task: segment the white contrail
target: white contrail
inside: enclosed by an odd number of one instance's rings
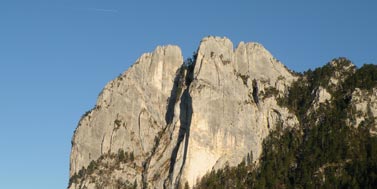
[[[114,13],[118,13],[118,10],[114,9],[108,9],[94,8],[88,8],[87,10],[99,12],[105,12]]]

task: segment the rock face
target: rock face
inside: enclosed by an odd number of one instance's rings
[[[107,154],[116,153],[121,149],[127,152],[133,152],[135,159],[135,166],[122,172],[119,176],[140,183],[142,178],[143,163],[150,155],[151,150],[154,146],[154,137],[166,127],[165,118],[167,106],[167,100],[171,94],[176,73],[183,61],[180,49],[175,46],[167,46],[165,47],[157,47],[153,53],[147,53],[141,56],[131,68],[116,79],[108,83],[101,93],[94,109],[84,115],[79,123],[72,140],[72,144],[70,174],[72,176],[84,167],[85,169],[92,160],[96,160]],[[81,188],[87,184],[79,183],[77,184],[72,184],[70,188]]]
[[[176,188],[186,183],[191,186],[208,171],[230,165],[236,165],[246,158],[248,153],[252,153],[253,161],[259,161],[263,139],[276,127],[295,127],[298,123],[296,116],[277,104],[277,97],[285,94],[289,86],[296,78],[260,44],[241,42],[235,50],[230,39],[215,37],[206,37],[201,42],[194,62],[184,64],[180,49],[174,46],[157,47],[154,52],[142,55],[130,69],[106,85],[99,97],[96,106],[82,117],[72,139],[72,145],[69,189],[86,188],[114,188],[118,187],[155,188]]]
[[[330,105],[334,99],[337,92],[344,90],[344,82],[351,77],[355,73],[357,69],[355,65],[351,62],[345,58],[339,58],[331,61],[325,66],[330,66],[331,72],[330,77],[327,82],[324,83],[315,88],[312,92],[313,98],[311,105],[305,115],[312,115],[316,120],[317,123],[321,118],[317,112],[317,111],[321,111],[320,105]],[[350,108],[347,113],[347,126],[356,127],[354,128],[361,127],[370,126],[370,134],[377,135],[377,125],[375,121],[377,120],[377,88],[372,88],[371,90],[361,89],[356,87],[343,98],[349,98],[349,102]]]
[[[351,115],[353,115],[350,122],[352,126],[357,127],[358,127],[362,124],[367,125],[370,123],[368,122],[374,122],[377,118],[377,89],[375,88],[371,91],[363,90],[356,88],[352,95],[351,103],[353,111]],[[377,124],[376,126],[371,128],[371,134],[377,135]]]

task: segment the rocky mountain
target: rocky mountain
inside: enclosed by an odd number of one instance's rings
[[[228,166],[215,170],[211,170],[196,183],[194,188],[198,189],[205,188],[375,188],[377,184],[377,139],[376,132],[377,124],[376,119],[377,65],[367,64],[358,69],[350,61],[344,58],[339,58],[333,60],[324,66],[314,70],[310,70],[298,75],[298,79],[292,83],[284,97],[277,97],[278,104],[287,108],[296,115],[299,121],[299,126],[285,128],[278,127],[270,132],[269,136],[264,139],[262,150],[258,163],[243,161],[236,166]]]
[[[357,72],[355,66],[344,59],[338,59],[331,62],[322,70],[321,81],[316,81],[310,74],[302,75],[291,72],[259,43],[240,43],[235,49],[229,38],[207,37],[201,40],[198,50],[193,57],[184,61],[181,51],[177,46],[170,46],[157,47],[154,52],[144,54],[126,71],[117,78],[107,84],[101,93],[94,108],[83,115],[73,136],[70,163],[70,189],[93,188],[168,188],[193,187],[197,185],[202,177],[213,171],[238,165],[246,160],[255,168],[263,161],[266,146],[265,142],[271,134],[278,131],[295,130],[302,134],[306,117],[315,117],[315,122],[321,122],[321,108],[332,103],[345,83],[358,82],[348,79]],[[347,91],[346,95],[352,111],[346,119],[349,126],[356,128],[367,121],[373,125],[377,114],[377,89],[367,90],[361,86],[354,90]],[[301,92],[306,95],[292,96]],[[374,126],[369,131],[375,132]],[[313,80],[319,83],[310,84]]]

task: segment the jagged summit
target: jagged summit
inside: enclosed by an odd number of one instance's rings
[[[230,40],[225,37],[222,38],[218,37],[214,37],[210,36],[205,38],[201,40],[198,51],[198,62],[200,62],[203,57],[214,59],[216,59],[216,62],[222,62],[223,64],[227,64],[231,63],[235,70],[243,75],[251,75],[259,79],[268,80],[275,83],[279,76],[285,77],[291,81],[294,79],[289,72],[282,63],[272,56],[273,55],[260,44],[255,42],[240,42],[236,49],[233,48],[233,44]]]
[[[170,45],[156,48],[153,52],[144,54],[123,74],[106,85],[99,97],[96,106],[81,119],[72,140],[70,175],[70,188],[93,188],[130,187],[136,185],[140,188],[176,188],[186,182],[191,187],[208,171],[230,165],[236,165],[252,153],[252,161],[257,162],[262,151],[262,140],[275,128],[295,127],[298,123],[296,116],[289,112],[287,108],[278,106],[277,97],[285,95],[290,84],[297,79],[260,44],[241,42],[235,50],[233,44],[228,38],[206,37],[200,43],[195,59],[191,65],[184,67],[182,54],[179,47]]]
[[[348,60],[344,58],[335,59],[322,67],[299,74],[293,74],[267,50],[261,44],[240,42],[235,49],[230,39],[210,36],[202,39],[195,56],[184,63],[180,48],[174,45],[160,46],[150,53],[143,54],[128,70],[106,85],[100,95],[94,108],[83,115],[73,136],[70,163],[70,176],[69,189],[124,188],[167,188],[192,187],[199,182],[199,186],[207,181],[202,177],[210,172],[221,169],[227,171],[230,166],[245,167],[249,168],[247,175],[254,174],[253,183],[240,183],[250,187],[257,182],[261,188],[272,186],[290,186],[291,182],[281,185],[275,179],[269,180],[271,168],[278,165],[290,171],[298,173],[290,176],[303,183],[292,183],[302,187],[312,183],[299,175],[307,170],[296,166],[305,166],[305,158],[294,158],[311,156],[312,143],[306,144],[315,137],[331,136],[333,141],[337,140],[335,132],[341,131],[345,139],[358,133],[370,137],[377,134],[377,88],[377,66],[367,65],[358,69]],[[329,168],[329,164],[319,162],[309,174],[322,177],[314,181],[320,186],[326,181],[323,170]],[[343,152],[341,157],[348,154],[352,158],[359,153],[350,145],[351,151]],[[334,164],[341,170],[342,166],[349,163],[349,159],[340,159],[339,164]],[[321,143],[316,151],[324,150],[325,139],[320,139]],[[230,178],[224,186],[235,186]],[[275,153],[281,153],[285,158],[276,159]],[[335,149],[347,149],[339,146],[332,147],[327,141],[328,146]],[[276,174],[281,176],[281,170],[277,170]],[[310,154],[304,154],[305,150],[309,149]]]

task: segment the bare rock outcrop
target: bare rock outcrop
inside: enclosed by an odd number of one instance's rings
[[[142,183],[143,162],[149,157],[154,146],[154,140],[158,133],[162,131],[166,125],[165,120],[165,115],[167,107],[167,101],[173,87],[175,75],[182,63],[182,59],[181,50],[176,46],[167,46],[163,47],[157,47],[153,53],[147,53],[142,55],[131,68],[120,76],[107,84],[99,96],[96,106],[82,117],[72,139],[72,145],[70,171],[71,177],[78,174],[81,169],[88,167],[91,161],[95,161],[103,156],[108,156],[112,154],[117,154],[120,149],[126,152],[133,153],[135,166],[124,171],[123,175],[128,175],[129,172],[136,172],[135,177],[131,175],[134,178],[123,177],[132,182]],[[83,188],[82,182],[78,178],[77,183],[73,182],[70,188]]]
[[[115,187],[160,188],[176,188],[187,182],[191,187],[202,176],[210,170],[240,163],[249,153],[253,153],[253,161],[257,161],[261,153],[263,139],[276,127],[295,127],[298,123],[296,116],[277,104],[277,98],[284,95],[296,77],[292,74],[261,45],[256,43],[240,43],[235,50],[229,38],[207,37],[201,41],[194,63],[184,64],[180,49],[174,46],[157,47],[154,52],[142,55],[130,69],[106,85],[99,97],[96,106],[82,117],[72,140],[71,164],[70,171],[71,180],[69,188],[111,188]]]
[[[357,87],[353,93],[352,92],[351,107],[351,115],[352,115],[350,120],[351,125],[355,127],[364,126],[373,126],[371,127],[370,128],[371,134],[377,135],[377,90],[375,87],[374,89],[370,91],[366,90],[362,90],[358,88]]]
[[[185,178],[183,180],[189,182],[191,186],[195,181],[211,169],[225,166],[225,164],[236,165],[244,159],[248,152],[252,152],[256,162],[261,152],[262,140],[268,135],[270,130],[278,126],[294,126],[297,122],[296,116],[290,114],[287,109],[277,105],[276,97],[285,91],[287,86],[295,79],[283,65],[273,58],[271,54],[260,45],[255,43],[242,43],[234,50],[231,41],[225,38],[209,37],[203,39],[198,50],[193,80],[190,89],[190,97],[192,101],[192,109],[189,144],[184,171]]]

